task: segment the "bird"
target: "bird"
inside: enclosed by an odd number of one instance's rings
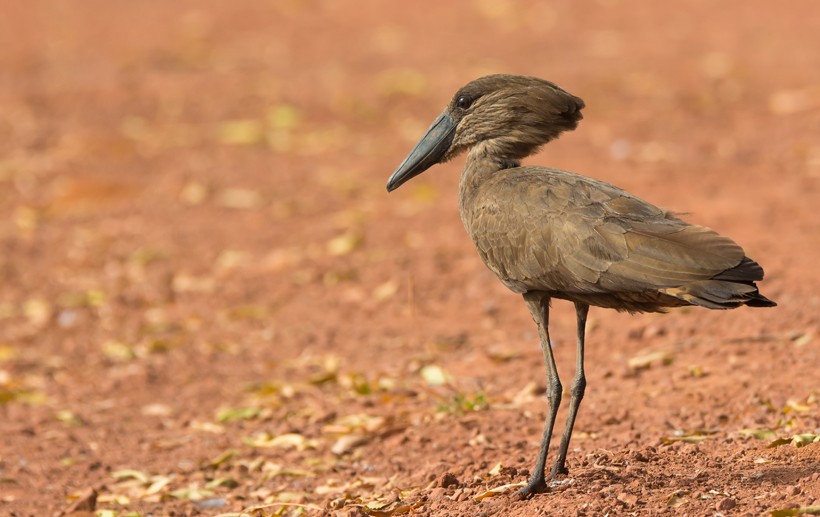
[[[517,493],[522,499],[550,490],[547,481],[567,474],[566,457],[578,410],[585,391],[584,355],[586,322],[590,306],[614,309],[631,313],[662,312],[671,307],[696,306],[712,309],[733,309],[741,306],[773,307],[777,304],[760,293],[755,282],[762,280],[765,272],[738,244],[708,228],[684,222],[677,213],[658,207],[608,183],[566,171],[539,166],[522,166],[520,161],[566,131],[576,129],[586,103],[550,81],[522,75],[496,74],[475,79],[459,89],[386,183],[388,193],[430,168],[466,152],[468,156],[459,181],[459,212],[465,228],[485,265],[512,291],[522,296],[536,325],[546,368],[548,406],[539,452],[529,480]],[[577,325],[575,373],[569,392],[570,404],[556,458],[547,478],[545,466],[557,412],[563,395],[549,334],[550,303],[553,298],[574,302]]]

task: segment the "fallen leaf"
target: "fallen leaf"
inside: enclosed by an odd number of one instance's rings
[[[229,461],[235,457],[239,455],[239,451],[235,449],[230,449],[225,451],[216,457],[205,465],[212,468],[217,468],[221,466]]]
[[[373,517],[390,517],[396,515],[400,515],[412,512],[416,508],[423,505],[423,502],[419,501],[413,503],[409,503],[401,501],[397,501],[390,503],[383,504],[377,501],[376,501],[365,504],[365,505],[361,507],[364,512]]]
[[[14,222],[18,229],[23,232],[30,232],[37,228],[41,218],[41,214],[35,209],[31,207],[21,205],[15,208],[13,215]]]
[[[820,435],[816,434],[798,434],[793,436],[791,442],[794,446],[799,448],[812,443],[820,442]]]
[[[377,301],[384,301],[389,299],[393,297],[398,291],[399,287],[399,283],[394,280],[390,280],[381,284],[374,289],[372,294],[373,298]]]
[[[141,413],[146,416],[170,416],[173,411],[171,407],[165,404],[159,403],[155,403],[153,404],[149,404],[141,408]]]
[[[770,512],[770,517],[784,517],[804,515],[806,514],[813,515],[820,515],[820,506],[804,506],[806,507],[790,508],[774,510]]]
[[[122,469],[111,473],[111,476],[116,479],[121,481],[123,480],[134,479],[144,484],[148,484],[150,481],[150,476],[144,472],[133,469]]]
[[[353,449],[370,441],[372,437],[361,434],[349,434],[351,435],[340,436],[331,447],[331,452],[337,456],[341,456],[349,452]]]
[[[773,448],[777,447],[791,443],[791,439],[787,438],[778,438],[767,445],[767,448]]]
[[[498,362],[507,362],[521,356],[521,351],[501,345],[496,345],[490,347],[485,350],[486,355],[492,360]]]
[[[51,318],[53,311],[51,304],[43,298],[30,298],[23,303],[23,313],[29,322],[37,326],[41,326],[47,323]]]
[[[691,376],[696,378],[700,378],[706,375],[706,373],[703,368],[702,366],[692,365],[688,366],[688,370]]]
[[[223,486],[229,488],[235,488],[239,486],[239,482],[232,478],[217,478],[206,483],[205,488],[215,488]]]
[[[776,432],[772,430],[768,429],[743,429],[737,432],[745,436],[751,436],[758,439],[770,439],[776,437]]]
[[[107,341],[102,346],[103,354],[110,359],[118,361],[124,361],[133,359],[137,357],[136,351],[131,347],[118,341]]]
[[[689,495],[689,491],[685,490],[677,490],[667,496],[666,501],[666,506],[672,508],[676,508],[686,503],[687,499],[683,496]]]
[[[216,203],[220,206],[227,208],[236,209],[252,210],[260,208],[264,204],[264,200],[261,194],[256,190],[241,188],[228,188],[219,192],[216,197]]]
[[[78,427],[84,425],[84,421],[73,412],[70,410],[60,410],[55,415],[56,419],[60,421],[69,426]]]
[[[317,444],[316,440],[308,440],[303,435],[296,433],[289,433],[276,436],[272,436],[267,433],[261,433],[253,437],[243,437],[242,442],[253,447],[260,448],[272,448],[295,449],[301,451],[310,448],[316,448]]]
[[[198,501],[213,496],[214,492],[206,489],[193,487],[195,488],[191,488],[181,489],[169,492],[169,495],[178,499],[185,499],[193,501]]]
[[[451,377],[440,367],[436,365],[427,365],[422,368],[420,372],[422,377],[429,385],[436,386],[448,384],[451,382]]]
[[[297,108],[288,104],[279,104],[269,108],[267,115],[267,121],[270,127],[276,129],[291,129],[296,126],[300,118],[300,114]]]
[[[769,100],[769,108],[771,112],[777,115],[791,115],[812,109],[818,106],[818,102],[816,95],[812,95],[810,91],[806,90],[781,90],[772,94]]]
[[[214,278],[205,276],[195,276],[184,273],[178,273],[173,276],[171,284],[174,292],[179,294],[186,293],[208,293],[213,292],[216,286],[216,282]]]
[[[663,437],[662,440],[663,443],[672,443],[676,442],[693,443],[699,443],[709,439],[710,438],[709,434],[698,432],[686,435],[675,436],[669,437]]]
[[[230,271],[246,265],[249,261],[248,253],[240,250],[225,249],[221,252],[217,258],[215,264],[215,269],[222,272],[226,271]]]
[[[229,408],[225,408],[218,411],[216,417],[217,421],[222,423],[235,421],[252,419],[258,416],[261,412],[261,408],[256,406],[251,406],[249,407]]]
[[[169,485],[171,481],[169,477],[163,476],[152,476],[150,484],[143,493],[143,497],[152,495],[160,493],[163,489]]]
[[[798,402],[791,399],[787,401],[786,406],[782,409],[783,413],[787,413],[792,411],[803,414],[811,411],[811,406],[807,404]]]
[[[70,514],[74,512],[94,512],[96,509],[98,493],[94,488],[89,488],[81,494],[77,496],[75,501],[63,512],[67,514]]]
[[[190,428],[199,431],[207,432],[215,434],[221,434],[225,432],[225,427],[211,422],[192,421],[189,425]]]
[[[492,497],[504,494],[513,490],[519,488],[526,486],[526,482],[519,482],[517,483],[507,484],[496,487],[488,490],[482,493],[473,496],[473,499],[477,501],[490,497]]]
[[[179,199],[184,203],[192,206],[199,205],[207,199],[209,193],[209,189],[205,184],[195,181],[191,181],[185,184],[179,195]]]
[[[363,241],[363,237],[361,233],[357,231],[349,231],[328,241],[326,247],[328,254],[332,256],[340,256],[348,254],[354,251],[360,247]]]
[[[629,367],[633,369],[644,369],[650,367],[651,364],[655,362],[661,362],[664,366],[673,363],[673,357],[665,351],[657,351],[633,357],[628,362]]]
[[[235,120],[227,121],[220,124],[218,128],[218,137],[219,141],[225,144],[236,145],[251,145],[258,144],[264,141],[266,136],[265,126],[261,121],[252,119]]]

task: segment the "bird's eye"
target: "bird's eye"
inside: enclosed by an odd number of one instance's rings
[[[465,109],[469,108],[473,101],[471,98],[465,95],[460,95],[456,101],[456,107],[457,107],[461,109]]]

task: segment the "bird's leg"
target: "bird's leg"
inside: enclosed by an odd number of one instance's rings
[[[589,305],[583,303],[575,302],[577,321],[577,345],[575,374],[570,391],[571,395],[569,411],[562,436],[557,458],[551,470],[549,478],[552,479],[559,475],[568,473],[565,464],[566,457],[571,436],[578,409],[585,392],[586,383],[584,371],[584,351],[585,329]]]
[[[539,336],[546,367],[547,383],[548,411],[545,421],[539,454],[528,484],[517,493],[522,498],[547,490],[545,475],[545,464],[556,415],[561,401],[562,393],[562,386],[558,374],[548,333],[549,311],[550,297],[537,293],[525,293],[524,298],[538,329]]]

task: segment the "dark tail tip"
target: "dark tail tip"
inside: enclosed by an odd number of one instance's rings
[[[744,302],[744,304],[750,307],[776,307],[777,303],[767,298],[760,293],[756,293],[754,297]]]

